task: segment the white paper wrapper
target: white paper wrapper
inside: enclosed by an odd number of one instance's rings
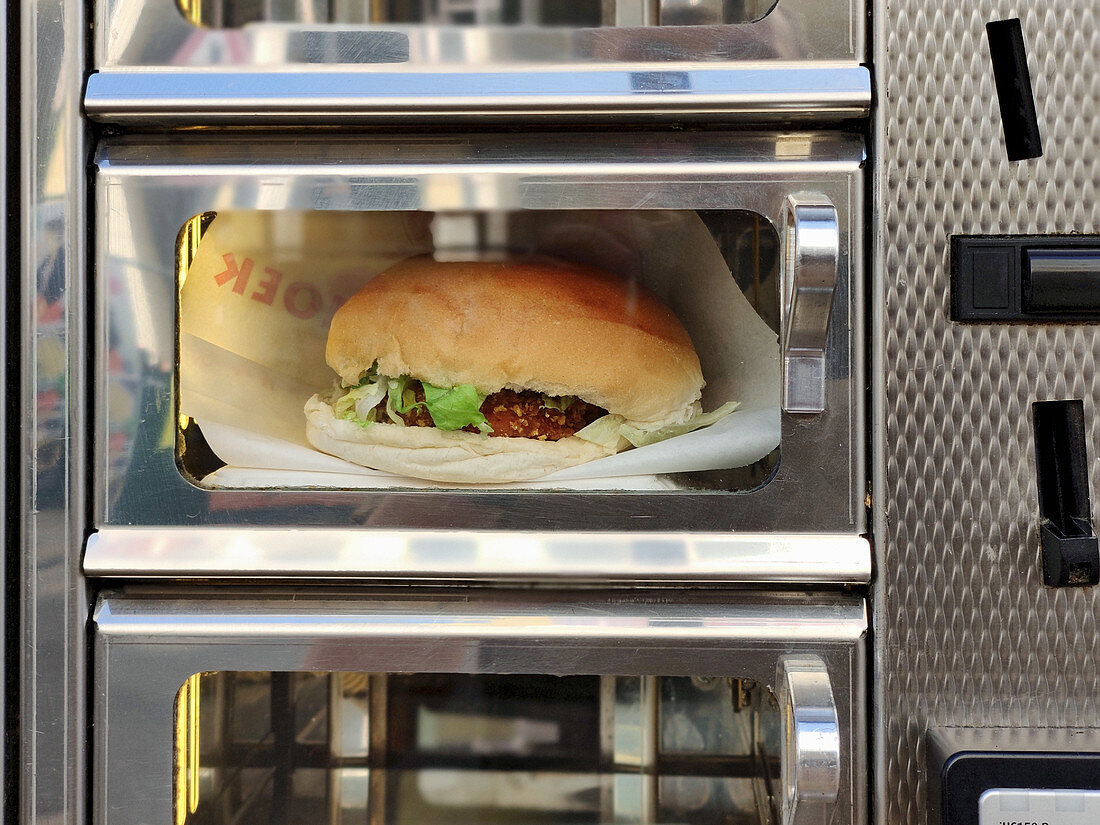
[[[335,377],[323,360],[328,321],[336,308],[370,278],[406,257],[432,251],[429,217],[418,213],[226,213],[220,213],[207,231],[181,291],[180,374],[181,413],[196,420],[215,454],[229,465],[204,479],[206,485],[232,487],[451,487],[372,470],[318,452],[306,443],[303,404],[312,394],[331,385]],[[662,489],[676,486],[664,474],[743,467],[769,454],[780,441],[780,365],[777,339],[739,290],[708,230],[694,213],[657,211],[615,212],[518,212],[509,217],[509,246],[601,267],[639,280],[675,310],[695,344],[707,383],[702,402],[707,412],[728,401],[740,401],[739,410],[712,426],[656,444],[631,450],[512,487],[588,489]]]

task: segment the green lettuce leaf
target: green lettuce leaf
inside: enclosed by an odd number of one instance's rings
[[[347,391],[333,403],[335,417],[353,421],[361,426],[366,426],[373,422],[375,417],[374,408],[386,397],[387,387],[386,382],[374,375],[372,370],[357,386],[350,388],[342,388]]]
[[[621,438],[620,432],[625,422],[624,417],[614,414],[608,414],[597,419],[574,434],[577,437],[612,450],[617,449]]]
[[[483,434],[492,431],[480,409],[486,397],[471,385],[460,385],[450,388],[437,387],[426,382],[422,382],[425,396],[425,405],[436,427],[441,430],[458,430],[469,425],[476,425]]]
[[[396,378],[387,379],[387,397],[386,412],[391,421],[397,425],[404,426],[404,421],[397,413],[406,414],[416,406],[415,397],[412,390],[407,387],[410,379],[408,375],[403,375]]]
[[[563,412],[568,410],[576,400],[575,396],[566,396],[554,397],[543,394],[541,401],[542,407],[550,409],[555,409]]]
[[[620,434],[636,447],[640,447],[666,440],[713,424],[724,418],[736,410],[740,406],[739,402],[729,402],[711,412],[698,415],[681,424],[671,425],[654,430],[641,430],[625,423],[620,430]]]
[[[729,402],[709,413],[697,415],[683,424],[671,425],[654,430],[643,430],[626,423],[622,416],[611,414],[603,416],[575,433],[576,437],[599,445],[609,449],[616,449],[622,437],[635,447],[640,447],[660,442],[713,424],[726,417],[740,406],[739,402]]]

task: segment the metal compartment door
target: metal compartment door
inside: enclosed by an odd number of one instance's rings
[[[94,822],[118,825],[213,815],[203,801],[214,796],[221,810],[229,785],[214,775],[253,770],[260,777],[250,785],[272,805],[292,806],[295,766],[314,766],[296,776],[298,787],[343,781],[344,809],[334,804],[341,791],[318,792],[332,804],[331,822],[347,807],[399,822],[409,785],[392,781],[395,773],[418,780],[416,798],[459,808],[481,798],[479,810],[499,812],[543,794],[587,821],[673,822],[691,783],[742,772],[763,814],[743,821],[863,823],[864,813],[864,605],[860,599],[782,595],[731,595],[723,603],[692,601],[675,605],[633,597],[609,599],[524,594],[522,602],[504,591],[458,598],[426,592],[416,599],[301,594],[298,598],[229,596],[105,594],[95,612]],[[701,743],[682,736],[693,715],[675,712],[686,692],[707,701],[751,703],[757,694],[754,741],[782,743],[775,750],[728,757],[698,752]],[[312,735],[295,721],[335,691],[352,702],[332,736]],[[471,684],[493,691],[484,717],[470,711]],[[198,703],[199,694],[234,721],[210,731],[212,716]],[[252,727],[243,713],[223,712],[258,704],[263,723]],[[237,694],[217,687],[216,673],[236,673]],[[202,738],[231,736],[208,759]],[[441,683],[461,686],[457,702],[439,698]],[[717,707],[698,706],[695,713],[717,725]],[[487,797],[483,789],[503,772],[509,779]],[[400,737],[393,758],[385,759],[386,737]],[[513,690],[527,679],[538,685],[524,697]],[[307,674],[344,674],[325,682]],[[732,697],[714,689],[737,684]],[[450,781],[449,803],[438,791]],[[597,701],[577,705],[586,691]],[[517,803],[517,783],[529,789]],[[499,685],[513,689],[502,701]]]
[[[857,136],[787,132],[773,135],[694,135],[628,138],[589,136],[422,138],[400,141],[363,139],[180,143],[158,139],[114,140],[100,147],[97,184],[96,312],[95,534],[88,546],[84,567],[90,575],[414,577],[866,582],[870,572],[864,524],[861,171],[864,147]],[[790,411],[781,415],[781,457],[775,473],[760,488],[735,495],[720,487],[623,494],[568,491],[265,489],[207,489],[185,480],[174,449],[177,235],[194,216],[213,210],[328,210],[633,209],[748,210],[770,222],[785,244],[781,301]],[[351,524],[373,528],[320,541],[310,537],[309,527],[346,528]],[[306,528],[277,534],[253,533],[258,526]],[[558,530],[552,542],[518,531]],[[232,541],[215,527],[245,528]]]
[[[95,7],[95,67],[87,87],[86,108],[91,117],[112,122],[177,124],[278,122],[317,123],[493,118],[498,121],[654,118],[771,121],[795,117],[834,121],[866,116],[870,108],[870,74],[865,65],[865,4],[863,0],[790,0],[743,2],[734,0],[590,0],[591,14],[577,14],[583,3],[558,3],[556,15],[494,0],[461,3],[466,9],[448,13],[444,5],[372,2],[210,2],[206,0],[101,0]],[[572,19],[556,20],[567,7],[574,12]]]

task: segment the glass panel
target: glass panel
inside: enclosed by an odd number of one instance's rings
[[[490,212],[227,212],[196,215],[179,234],[179,466],[193,482],[212,488],[372,488],[491,484],[544,489],[751,490],[765,483],[778,464],[779,238],[769,221],[750,211],[534,211]],[[605,460],[632,451],[630,464]],[[559,470],[569,470],[569,481],[552,481]],[[430,374],[412,374],[418,360]]]
[[[177,703],[176,783],[176,825],[242,825],[286,822],[407,824],[422,823],[706,823],[744,825],[773,821],[775,803],[768,790],[778,773],[779,717],[773,696],[756,683],[729,678],[456,675],[452,674],[250,673],[221,672],[198,674],[182,686]]]
[[[384,0],[178,0],[180,10],[189,21],[208,27],[239,27],[250,23],[263,22],[454,26],[537,26],[583,28],[588,27],[661,25],[670,26],[750,23],[765,16],[775,4],[775,0],[568,0]]]

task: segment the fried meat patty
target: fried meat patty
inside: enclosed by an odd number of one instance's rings
[[[570,436],[607,413],[604,409],[576,399],[564,410],[543,406],[542,395],[537,392],[502,390],[488,396],[479,409],[492,429],[490,437],[524,437],[547,441],[557,441]],[[419,381],[408,383],[418,405],[405,414],[399,414],[406,426],[433,427],[434,423],[427,409],[423,405],[425,395]],[[376,409],[378,422],[388,421],[384,400]],[[472,425],[462,429],[467,432],[478,433],[478,427]]]
[[[480,409],[493,431],[490,435],[496,437],[524,437],[550,441],[556,441],[570,436],[607,413],[602,409],[576,398],[565,411],[543,406],[541,394],[529,391],[519,392],[508,390],[502,390],[487,397]],[[477,432],[477,427],[465,429]]]

